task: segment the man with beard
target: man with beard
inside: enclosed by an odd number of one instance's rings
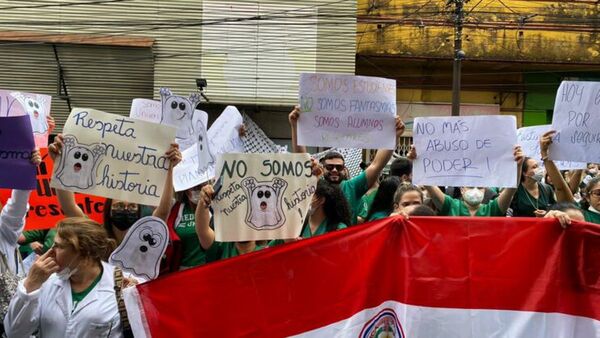
[[[370,165],[365,170],[355,177],[349,179],[348,171],[345,165],[345,161],[343,156],[336,152],[330,152],[323,157],[320,161],[324,170],[324,179],[331,183],[340,184],[340,187],[350,206],[351,214],[351,224],[357,224],[357,210],[360,204],[360,200],[370,187],[374,185],[385,166],[391,158],[393,154],[393,150],[385,149],[379,149]],[[307,152],[306,147],[297,145],[297,122],[300,115],[300,110],[297,105],[288,116],[291,128],[292,144],[293,152],[298,153],[302,153]],[[397,116],[395,122],[396,136],[397,138],[403,134],[405,126],[401,119]]]

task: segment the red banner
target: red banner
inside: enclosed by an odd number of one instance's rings
[[[594,336],[600,329],[600,226],[587,223],[575,223],[563,230],[556,220],[528,218],[444,217],[412,218],[408,222],[398,216],[277,247],[267,249],[174,274],[136,287],[125,294],[135,336],[170,337],[282,337],[308,332],[307,336],[371,336],[375,329],[395,331],[397,337],[488,337],[492,336],[529,337],[575,337]],[[136,308],[142,321],[136,324]]]
[[[54,189],[50,187],[50,182],[52,175],[52,162],[45,148],[40,149],[42,157],[42,162],[37,170],[37,186],[36,190],[32,192],[29,203],[30,207],[27,217],[25,230],[40,229],[44,229],[54,227],[58,221],[64,218],[64,214],[59,206]],[[103,210],[105,198],[77,193],[75,195],[77,203],[87,216],[99,222],[103,222]],[[0,202],[5,204],[11,194],[11,190],[5,189],[0,189]]]

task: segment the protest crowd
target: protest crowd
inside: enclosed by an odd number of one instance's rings
[[[425,134],[418,129],[424,122],[415,120],[413,129],[415,145],[402,155],[389,147],[378,149],[372,158],[364,159],[361,168],[348,168],[345,156],[333,148],[318,159],[308,157],[300,125],[305,117],[304,107],[297,106],[288,115],[292,138],[292,153],[307,157],[289,166],[294,174],[276,175],[279,167],[268,161],[269,157],[260,157],[261,163],[271,163],[269,174],[260,178],[243,172],[268,168],[257,168],[247,159],[241,167],[234,154],[219,162],[221,154],[210,153],[202,141],[212,133],[204,128],[194,144],[197,162],[210,161],[215,168],[204,167],[207,177],[199,184],[176,188],[174,176],[185,160],[190,142],[180,142],[182,126],[175,125],[157,157],[153,168],[162,172],[161,181],[144,180],[134,186],[126,180],[137,178],[132,174],[118,179],[102,161],[106,162],[115,147],[97,142],[83,141],[81,135],[99,133],[97,127],[87,128],[81,116],[68,118],[83,131],[74,138],[74,128],[63,128],[63,133],[51,136],[46,151],[55,170],[51,180],[63,218],[52,226],[35,226],[26,218],[33,189],[12,189],[10,197],[2,207],[0,219],[0,245],[3,280],[0,313],[3,317],[2,333],[8,337],[132,337],[120,292],[124,289],[178,272],[256,251],[271,250],[313,237],[358,226],[368,227],[370,222],[390,217],[412,218],[445,216],[554,218],[557,228],[566,229],[574,222],[600,223],[600,179],[598,163],[587,163],[580,169],[563,170],[551,159],[557,131],[549,130],[537,136],[538,153],[526,153],[520,144],[512,143],[494,156],[502,157],[508,165],[496,167],[474,181],[456,180],[458,186],[452,186],[454,172],[475,168],[474,159],[444,160],[440,170],[430,153],[444,153],[421,145],[415,139]],[[94,221],[75,198],[90,187],[89,178],[76,176],[86,171],[100,178],[93,178],[94,185],[151,196],[154,200],[114,198],[110,196],[133,196],[98,193],[104,199],[102,222]],[[250,236],[218,232],[230,216],[237,213],[248,228],[274,231],[296,222],[293,234]],[[407,127],[395,113],[382,124],[394,132],[384,134],[394,146]],[[102,132],[126,135],[133,146],[139,146],[140,130],[129,132],[115,124]],[[140,226],[140,235],[131,233],[131,227],[145,219],[165,226],[165,233]],[[32,147],[27,158],[33,167],[43,162],[39,148]],[[135,255],[150,253],[163,242],[156,264],[145,258],[133,259]],[[433,171],[440,176],[448,173],[447,184],[424,180]],[[239,122],[232,137],[245,142],[246,128]],[[129,158],[125,161],[148,164],[153,161]],[[54,119],[48,115],[49,135],[54,127]],[[499,184],[495,177],[503,175],[507,179]],[[172,297],[181,296],[186,290],[177,290]],[[127,241],[133,241],[133,249],[127,251]],[[232,191],[245,191],[234,199]],[[64,173],[73,166],[75,174]],[[240,181],[231,181],[236,174]],[[278,209],[270,210],[275,202]],[[351,176],[351,169],[359,173]]]

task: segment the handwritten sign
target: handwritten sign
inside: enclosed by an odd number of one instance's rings
[[[516,143],[516,120],[514,116],[467,116],[465,117],[438,117],[416,118],[414,122],[413,136],[418,158],[413,163],[413,183],[420,185],[497,187],[517,187],[517,166],[513,156],[513,148]]]
[[[387,79],[361,76],[326,74],[304,74],[300,75],[300,84],[299,99],[302,112],[298,120],[298,145],[377,149],[379,148],[394,149],[396,145],[395,128],[394,120],[396,113],[396,81]]]
[[[47,148],[40,149],[42,162],[37,168],[36,185],[36,189],[31,193],[29,201],[29,211],[26,218],[25,230],[45,229],[54,227],[59,221],[65,217],[63,212],[58,203],[55,189],[50,187],[53,164],[48,154]],[[97,221],[103,224],[104,198],[79,193],[75,193],[75,198],[76,202],[81,209],[88,217]],[[4,205],[11,195],[11,190],[7,189],[0,189],[0,202]]]
[[[161,117],[161,102],[153,100],[138,98],[132,100],[132,103],[129,116],[132,118],[156,123],[160,123]]]
[[[0,88],[0,116],[18,116],[27,115],[29,116],[36,147],[41,148],[47,147],[48,141],[49,127],[47,121],[47,116],[50,116],[51,100],[51,96],[41,94],[2,90]]]
[[[317,178],[312,176],[310,158],[308,154],[225,154],[219,157],[217,164],[217,171],[223,179],[222,188],[213,201],[215,224],[216,240],[225,242],[232,241],[240,241],[295,238],[299,236],[312,196],[316,189]]]
[[[559,160],[581,162],[600,162],[600,82],[563,81],[558,90],[555,102],[552,124],[552,128],[558,132],[550,148],[549,157],[553,160]]]
[[[11,188],[28,190],[35,189],[35,180],[36,168],[31,162],[31,154],[35,147],[33,137],[30,120],[28,116],[18,116],[14,117],[0,117],[0,188]]]
[[[244,144],[239,134],[239,128],[243,122],[243,118],[235,106],[227,106],[218,118],[214,122],[209,129],[207,133],[207,138],[209,143],[210,155],[209,161],[198,156],[200,148],[198,145],[189,148],[182,152],[182,160],[174,169],[173,180],[175,191],[180,191],[185,190],[203,183],[207,181],[215,176],[215,161],[211,159],[226,153],[244,153]]]
[[[64,141],[64,148],[55,168],[52,179],[52,187],[91,194],[154,206],[158,205],[165,181],[169,163],[165,154],[174,137],[175,129],[169,126],[165,126],[90,109],[74,108],[68,118],[63,129]]]
[[[536,159],[539,165],[543,167],[544,165],[541,157],[539,139],[544,133],[552,129],[551,125],[541,125],[539,126],[534,126],[519,128],[517,131],[518,144],[522,147],[524,154],[529,157]],[[567,170],[584,169],[587,167],[587,163],[583,162],[558,161],[554,161],[559,170]]]

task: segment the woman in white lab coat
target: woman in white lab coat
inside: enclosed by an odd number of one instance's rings
[[[108,238],[106,231],[98,222],[85,218],[66,218],[58,223],[54,246],[43,255],[38,258],[31,268],[26,279],[20,282],[17,292],[11,301],[7,314],[4,320],[4,326],[8,337],[27,337],[37,332],[41,338],[52,337],[60,338],[69,337],[122,337],[122,327],[114,288],[115,282],[114,267],[104,262],[115,246],[114,240]]]

